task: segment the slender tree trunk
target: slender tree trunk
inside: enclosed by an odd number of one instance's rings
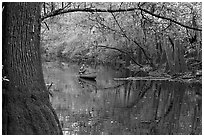
[[[3,3],[3,34],[2,38],[3,42],[3,76],[6,76],[10,81],[3,81],[3,125],[2,129],[4,134],[62,134],[60,126],[59,121],[56,114],[49,101],[48,92],[46,88],[43,76],[40,55],[40,21],[41,3]]]

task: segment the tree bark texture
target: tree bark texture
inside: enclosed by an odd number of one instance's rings
[[[3,102],[3,107],[2,111],[3,115],[3,119],[2,130],[3,134],[62,134],[61,128],[56,114],[49,101],[49,97],[48,92],[46,88],[43,76],[40,54],[40,23],[41,3],[3,3],[2,22],[3,27],[2,31],[3,59],[3,76],[6,76],[10,81],[3,81],[3,94],[2,98]]]

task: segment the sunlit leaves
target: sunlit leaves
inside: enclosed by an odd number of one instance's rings
[[[113,3],[107,2],[78,2],[74,3],[64,3],[63,6],[68,5],[70,9],[95,9],[96,11],[84,12],[76,12],[68,13],[53,17],[46,20],[46,21],[50,29],[48,32],[47,27],[48,26],[42,25],[42,45],[55,49],[61,46],[61,43],[66,43],[63,53],[69,52],[72,58],[75,55],[93,56],[97,53],[98,54],[97,58],[104,61],[106,55],[108,59],[111,55],[116,56],[122,54],[113,50],[103,49],[91,50],[99,44],[105,44],[105,46],[114,47],[130,52],[133,54],[139,54],[138,50],[142,48],[144,53],[146,53],[152,60],[156,60],[152,58],[159,56],[165,51],[168,57],[172,47],[164,44],[164,39],[170,37],[174,42],[177,38],[185,43],[184,48],[189,47],[188,39],[196,35],[199,42],[201,40],[201,35],[194,30],[185,28],[185,26],[178,25],[180,23],[189,27],[200,28],[202,23],[201,16],[201,3],[191,2],[146,2],[142,3],[130,2],[117,2]],[[97,12],[97,8],[98,10],[111,10],[128,9],[131,8],[136,8],[133,11],[117,12],[112,13],[108,12]],[[53,6],[58,9],[62,8],[61,3],[52,4],[48,2],[47,6]],[[48,7],[47,11],[51,11],[52,7]],[[145,60],[145,56],[141,55],[142,59]],[[143,11],[139,8],[145,9],[147,12]],[[161,48],[157,47],[161,44]],[[169,50],[165,50],[168,46]],[[171,21],[173,21],[179,22],[177,23]],[[159,18],[164,17],[166,18]]]

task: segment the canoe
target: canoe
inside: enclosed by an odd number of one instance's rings
[[[92,73],[88,74],[79,74],[78,77],[81,78],[87,79],[91,79],[95,80],[96,76],[97,76],[96,73]]]

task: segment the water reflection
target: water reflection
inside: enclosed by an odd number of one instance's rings
[[[201,117],[202,107],[201,95],[202,91],[201,85],[197,85],[185,84],[177,82],[159,81],[113,81],[109,73],[107,78],[103,76],[107,74],[102,73],[97,79],[96,81],[79,80],[75,75],[69,76],[69,80],[65,82],[60,92],[55,92],[52,102],[53,106],[55,109],[62,125],[64,134],[77,134],[84,135],[88,134],[97,135],[118,135],[126,135],[133,134],[135,135],[142,134],[201,134],[202,128]]]

